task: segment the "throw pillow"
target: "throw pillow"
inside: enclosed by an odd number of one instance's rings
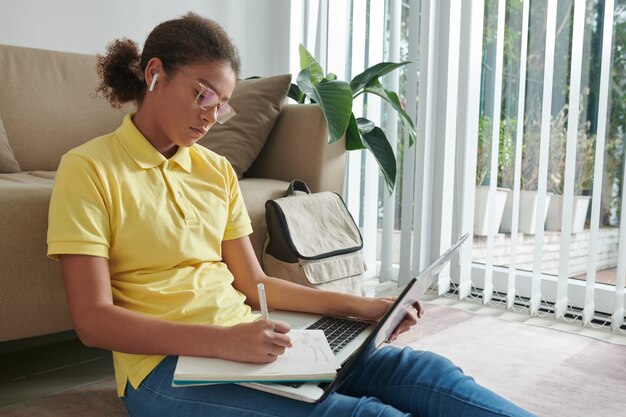
[[[15,159],[13,151],[8,141],[8,137],[2,121],[1,116],[0,117],[0,173],[14,173],[21,172],[19,164],[17,160]]]
[[[291,74],[261,78],[240,80],[234,90],[229,103],[236,112],[234,117],[222,125],[216,123],[198,143],[227,158],[233,167],[240,180],[250,167],[261,151],[272,129],[284,102],[291,83]]]

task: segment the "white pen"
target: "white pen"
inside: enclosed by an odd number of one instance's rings
[[[268,310],[266,296],[265,292],[264,285],[263,283],[259,283],[257,286],[260,306],[263,318],[265,319],[269,319],[269,315]]]

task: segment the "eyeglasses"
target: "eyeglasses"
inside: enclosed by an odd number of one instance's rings
[[[220,124],[223,124],[237,114],[228,103],[219,101],[218,94],[210,88],[179,70],[179,73],[193,80],[201,88],[195,99],[196,104],[203,110],[208,110],[216,107],[217,117],[216,121]]]

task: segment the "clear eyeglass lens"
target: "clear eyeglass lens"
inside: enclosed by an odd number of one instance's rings
[[[221,124],[222,124],[231,119],[236,114],[234,110],[227,104],[223,104],[218,108],[217,115],[217,122]]]
[[[222,124],[229,120],[236,114],[232,107],[226,103],[220,103],[219,98],[215,92],[208,88],[206,88],[198,94],[197,99],[198,104],[202,109],[206,110],[217,106],[217,122]]]
[[[205,110],[215,106],[219,104],[219,98],[215,92],[207,88],[203,90],[198,94],[197,99],[198,105]]]

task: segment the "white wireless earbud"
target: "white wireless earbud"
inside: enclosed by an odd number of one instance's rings
[[[152,92],[154,89],[156,83],[158,79],[158,72],[154,74],[153,78],[148,91]]]

